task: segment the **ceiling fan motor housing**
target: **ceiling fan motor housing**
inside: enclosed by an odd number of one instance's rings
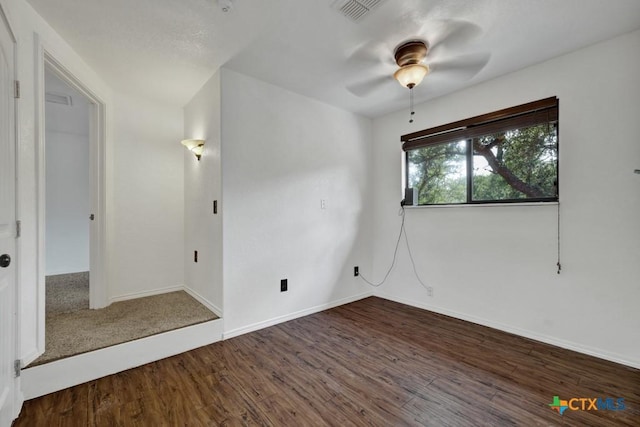
[[[425,42],[418,40],[413,40],[402,44],[395,50],[395,61],[399,67],[421,63],[426,57],[428,49]]]

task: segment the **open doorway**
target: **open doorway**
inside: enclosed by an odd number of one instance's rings
[[[26,363],[30,365],[48,349],[51,336],[48,330],[47,311],[47,277],[70,274],[77,288],[84,288],[81,299],[85,308],[88,288],[89,309],[97,309],[108,305],[105,275],[106,241],[106,196],[105,187],[106,107],[104,101],[47,51],[36,34],[36,43],[38,47],[38,59],[36,63],[36,125],[38,186],[38,281],[37,304],[37,353],[29,356]],[[70,299],[62,302],[61,310],[67,310],[76,303]],[[64,296],[65,284],[63,279],[61,287]]]
[[[46,317],[60,313],[89,309],[90,289],[90,226],[91,206],[90,143],[90,100],[62,80],[51,69],[45,67],[45,182],[45,290]]]
[[[105,357],[109,346],[124,345],[141,355],[137,358],[146,361],[156,360],[157,352],[149,352],[147,348],[151,336],[166,333],[153,339],[172,352],[191,341],[180,339],[178,347],[174,337],[184,335],[179,329],[193,327],[183,333],[191,337],[193,329],[210,328],[215,332],[205,334],[207,340],[220,334],[221,322],[215,314],[183,290],[109,304],[107,288],[107,235],[108,214],[111,210],[113,194],[107,198],[107,176],[113,177],[112,164],[106,161],[108,152],[112,157],[113,145],[106,142],[107,130],[107,102],[111,103],[108,88],[99,81],[75,68],[69,69],[48,51],[35,34],[38,57],[36,64],[36,125],[38,185],[38,237],[37,354],[30,357],[23,375],[24,384],[35,384],[43,380],[54,387],[63,384],[75,385],[78,378],[94,379],[97,372],[112,372],[113,367],[131,363],[129,359]],[[89,137],[88,141],[90,210],[82,216],[83,208],[78,209],[79,222],[89,224],[89,308],[58,316],[59,322],[51,321],[46,309],[46,275],[83,273],[82,268],[63,270],[48,269],[55,264],[47,259],[57,249],[48,230],[52,225],[50,211],[52,179],[50,147],[56,141],[50,130],[86,136],[86,122],[78,129],[52,129],[52,108],[74,106],[83,97],[87,99]],[[69,151],[77,150],[83,154],[71,162],[67,161],[76,154],[62,153],[64,167],[73,167],[86,156],[85,148],[70,146]],[[68,369],[69,363],[89,369]],[[77,175],[67,181],[80,181],[85,178]],[[57,173],[70,174],[69,169]],[[94,369],[99,365],[104,371]],[[61,201],[54,197],[53,203]],[[80,202],[75,206],[86,206]]]

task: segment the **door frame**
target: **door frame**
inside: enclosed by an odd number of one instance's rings
[[[37,225],[38,247],[37,263],[38,275],[38,317],[37,338],[39,352],[44,352],[45,336],[45,262],[46,258],[45,235],[46,184],[45,139],[45,85],[44,81],[45,69],[52,71],[57,77],[84,95],[90,102],[90,132],[89,136],[91,211],[95,216],[95,220],[90,222],[90,308],[96,309],[108,306],[108,298],[106,275],[106,178],[106,104],[98,95],[85,84],[46,48],[39,36],[35,33],[34,38],[36,49],[35,72],[36,117],[35,118],[37,188]]]

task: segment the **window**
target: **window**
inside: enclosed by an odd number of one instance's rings
[[[403,149],[406,153],[406,186],[416,188],[418,192],[418,205],[524,202],[552,202],[558,200],[558,101],[555,97],[522,105],[402,136]]]

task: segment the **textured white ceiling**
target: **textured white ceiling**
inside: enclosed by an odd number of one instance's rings
[[[415,91],[416,101],[421,102],[615,36],[640,28],[640,0],[387,0],[358,23],[348,20],[331,7],[333,0],[235,0],[233,10],[225,14],[220,11],[215,0],[27,0],[115,90],[137,94],[153,99],[185,104],[217,68],[223,66],[348,110],[374,117],[407,107],[408,93],[392,79],[394,48],[404,40],[420,37],[434,47],[426,59],[434,70]]]

